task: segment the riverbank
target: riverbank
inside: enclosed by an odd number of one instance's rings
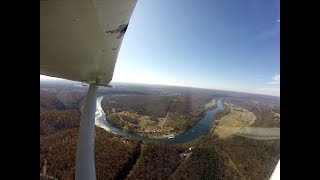
[[[190,102],[190,96],[154,96],[112,96],[104,97],[101,103],[102,109],[103,109],[110,124],[119,129],[136,135],[141,136],[158,139],[163,139],[172,138],[187,131],[191,127],[204,117],[205,112],[213,109],[217,107],[215,98],[205,104],[205,100],[201,103]]]
[[[172,144],[183,143],[191,141],[197,139],[198,137],[207,135],[210,131],[210,129],[216,113],[224,108],[223,107],[221,101],[222,100],[218,100],[216,109],[209,110],[204,113],[201,114],[201,119],[194,123],[193,124],[193,125],[188,128],[183,132],[179,134],[172,134],[174,133],[164,134],[168,136],[165,138],[157,138],[154,136],[150,136],[151,133],[147,134],[147,135],[142,133],[140,134],[135,134],[131,132],[123,130],[114,126],[110,121],[108,118],[106,121],[106,116],[101,106],[101,102],[103,98],[102,96],[101,96],[97,98],[96,125],[106,130],[106,131],[121,135],[128,136],[145,141],[154,141],[163,143],[168,144]],[[174,135],[174,138],[168,139],[168,137]]]
[[[215,98],[214,100],[213,98],[209,103],[205,104],[205,110],[208,110],[213,109],[217,107],[216,102]]]

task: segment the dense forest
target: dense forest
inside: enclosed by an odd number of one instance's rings
[[[59,110],[68,109],[79,109],[80,106],[85,97],[85,93],[83,92],[76,91],[72,90],[64,91],[49,91],[41,90],[40,93],[40,107],[52,110],[53,109]]]
[[[220,139],[212,134],[184,144],[172,145],[168,145],[152,142],[145,142],[113,134],[106,131],[100,128],[96,128],[95,133],[95,155],[97,179],[268,179],[280,157],[280,140],[258,140],[250,139],[233,135],[226,139]],[[75,157],[77,137],[80,120],[80,109],[83,102],[86,88],[82,87],[77,89],[71,86],[64,85],[53,91],[49,88],[40,90],[40,175],[41,179],[55,178],[59,179],[74,179],[75,167]],[[257,117],[257,121],[252,125],[256,127],[280,127],[280,118],[274,117],[274,113],[281,113],[278,104],[273,102],[269,105],[267,101],[256,99],[259,103],[254,102],[251,98],[244,97],[240,94],[235,98],[224,96],[226,100],[254,112]],[[199,102],[207,102],[212,97],[219,97],[219,93],[213,91],[211,95],[208,91],[203,90],[204,94]],[[156,93],[160,92],[169,94],[173,92],[175,93],[174,88],[166,90],[157,91],[154,87],[151,91],[143,89],[143,93]],[[187,90],[178,88],[178,92],[190,93],[198,89]],[[193,106],[186,106],[180,111],[193,109]],[[196,95],[191,95],[189,101],[193,102]],[[228,110],[220,112],[220,116],[227,114]],[[160,102],[167,102],[167,100],[159,98]],[[125,91],[126,89],[122,87],[118,90]],[[187,151],[191,147],[195,148],[191,151]],[[138,87],[134,90],[138,91],[140,87]],[[228,91],[225,95],[231,95]],[[157,87],[160,89],[164,87]]]
[[[226,168],[224,173],[222,177],[224,176],[229,178],[234,177],[240,177],[246,179],[268,179],[273,171],[277,163],[280,158],[280,140],[260,140],[250,139],[238,136],[233,136],[229,138],[222,140],[215,136],[211,135],[206,137],[201,138],[196,144],[196,146],[207,148],[209,152],[216,151],[215,153],[221,158],[225,158]]]
[[[148,95],[144,96],[138,95],[123,96],[119,95],[116,95],[112,96],[107,96],[102,100],[101,104],[105,112],[113,112],[112,109],[113,107],[115,110],[115,112],[129,111],[136,112],[141,115],[145,115],[152,116],[156,118],[161,118],[165,116],[166,116],[168,110],[171,103],[172,98],[174,97],[170,96],[164,96]]]
[[[75,128],[79,126],[80,119],[80,115],[79,111],[75,110],[55,110],[41,109],[40,112],[40,135],[46,135],[67,129]]]
[[[113,179],[123,176],[122,174],[127,172],[128,165],[137,159],[140,146],[140,142],[135,140],[129,140],[128,142],[124,142],[121,137],[110,134],[100,128],[96,128],[95,143],[95,155],[97,179],[109,179],[109,177]],[[74,179],[75,167],[75,157],[78,128],[74,128],[61,131],[50,135],[40,139],[40,172],[44,174],[43,170],[46,160],[46,175],[52,176],[59,179]]]
[[[182,147],[165,145],[159,143],[155,143],[151,142],[152,143],[144,143],[142,147],[142,151],[139,159],[136,164],[127,177],[127,179],[167,179],[175,170],[181,163],[185,159],[179,155],[185,151]]]
[[[189,113],[201,115],[204,109],[204,104],[210,100],[212,96],[206,95],[196,95],[185,94],[181,95],[170,96],[158,95],[129,95],[123,96],[125,95],[119,95],[107,96],[103,99],[101,103],[103,108],[104,108],[105,112],[113,112],[111,108],[115,108],[115,112],[128,111],[136,112],[141,115],[153,116],[155,118],[162,118],[166,116],[168,111],[173,113],[180,114],[187,114]]]
[[[186,179],[184,180],[191,179],[223,179],[227,176],[234,178],[239,176],[236,174],[231,174],[230,172],[226,172],[227,166],[225,163],[226,159],[217,149],[217,147],[209,146],[196,146],[196,148],[193,152],[176,170],[170,177],[170,179]]]

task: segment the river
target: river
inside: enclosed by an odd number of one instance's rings
[[[223,107],[220,98],[217,102],[217,107],[211,110],[206,111],[204,116],[185,132],[182,134],[175,136],[175,138],[171,139],[160,139],[150,138],[143,136],[136,135],[122,130],[115,127],[106,120],[106,116],[101,106],[101,102],[104,96],[99,96],[97,99],[96,114],[95,125],[104,129],[109,132],[114,133],[119,135],[128,136],[144,141],[151,141],[160,142],[166,144],[175,144],[184,143],[197,139],[198,137],[207,135],[210,131],[212,124],[212,123],[218,110],[223,110]]]

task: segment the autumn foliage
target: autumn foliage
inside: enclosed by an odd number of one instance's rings
[[[110,133],[96,126],[95,133],[95,149],[96,175],[98,180],[107,179],[268,179],[280,157],[280,140],[256,140],[232,135],[228,138],[223,140],[211,134],[186,144],[168,145],[152,142],[145,142],[130,138],[126,139],[122,136]],[[75,179],[75,160],[78,131],[81,114],[80,110],[84,100],[84,91],[72,90],[73,86],[57,85],[60,89],[53,91],[49,88],[45,90],[40,90],[40,163],[39,167],[42,178]],[[237,105],[248,109],[254,113],[258,118],[254,126],[261,127],[280,127],[280,119],[275,119],[274,113],[281,113],[277,103],[270,103],[271,105],[256,104],[244,97],[233,98],[229,92],[207,91],[194,89],[188,90],[179,89],[179,92],[186,92],[184,104],[173,103],[171,108],[180,113],[196,112],[200,113],[204,102],[208,101],[213,96],[218,97],[225,95],[227,99]],[[133,103],[134,110],[158,117],[163,117],[169,106],[171,98],[154,96],[152,100],[159,100],[160,105],[167,104],[162,107],[150,106],[153,102],[147,100]],[[117,107],[126,109],[127,100],[119,98]],[[191,153],[186,150],[191,146],[196,147]],[[148,91],[143,88],[138,89],[142,94]],[[221,111],[219,116],[223,116],[228,111]],[[184,152],[188,152],[188,156],[181,156]],[[199,93],[192,94],[196,91],[203,92],[203,94]],[[160,112],[152,112],[157,108]],[[125,88],[118,88],[123,92]],[[266,103],[271,100],[267,98]],[[154,93],[154,90],[148,92]]]

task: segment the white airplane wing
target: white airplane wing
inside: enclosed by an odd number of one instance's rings
[[[99,85],[107,85],[112,79],[114,68],[123,38],[129,24],[130,19],[136,4],[137,0],[40,0],[40,74],[71,80],[85,82],[90,84],[96,82],[97,78],[99,79]]]

